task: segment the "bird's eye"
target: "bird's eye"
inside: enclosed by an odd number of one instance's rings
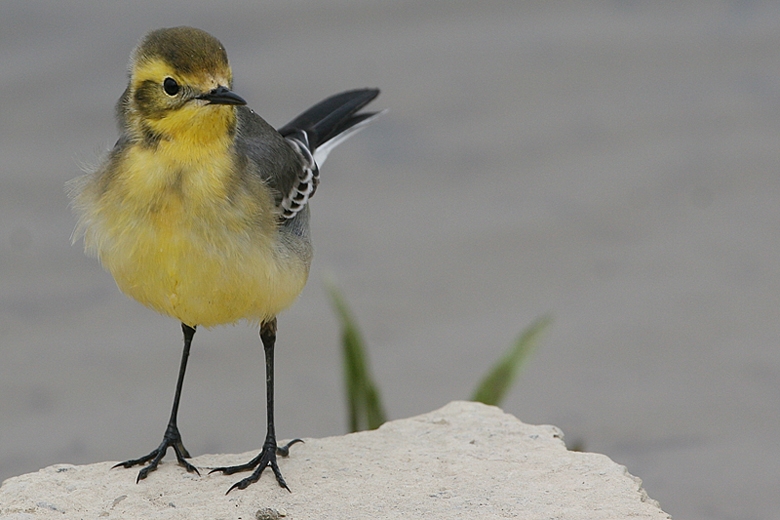
[[[163,84],[164,92],[170,96],[175,96],[179,92],[180,88],[179,84],[174,79],[170,77],[165,77]]]

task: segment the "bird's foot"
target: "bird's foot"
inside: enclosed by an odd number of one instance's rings
[[[262,473],[266,467],[270,466],[275,476],[278,483],[281,487],[290,491],[282,475],[277,463],[277,455],[285,457],[289,455],[289,448],[293,445],[299,442],[303,442],[303,439],[294,439],[283,446],[277,448],[275,439],[267,439],[262,450],[255,458],[244,464],[234,466],[213,468],[209,473],[220,472],[226,475],[230,475],[235,473],[254,469],[253,473],[249,476],[231,486],[228,490],[226,494],[235,489],[244,489],[254,482],[258,481]]]
[[[190,454],[184,446],[178,428],[175,424],[169,424],[164,435],[162,443],[154,450],[148,454],[137,459],[132,459],[116,464],[112,468],[121,467],[128,468],[150,462],[139,471],[136,482],[139,482],[147,477],[149,473],[156,470],[159,463],[166,453],[168,448],[172,448],[174,451],[179,464],[183,466],[188,472],[192,472],[201,475],[196,467],[189,463],[185,458],[190,458]]]

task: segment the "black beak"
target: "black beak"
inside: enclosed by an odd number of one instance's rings
[[[227,88],[223,86],[220,86],[207,93],[196,97],[199,99],[207,100],[210,104],[233,105],[246,105],[247,103],[244,99]]]

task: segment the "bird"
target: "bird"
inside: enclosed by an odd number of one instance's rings
[[[204,30],[183,26],[153,30],[144,36],[132,52],[128,67],[128,83],[115,108],[120,137],[98,166],[67,182],[66,189],[78,221],[71,241],[83,240],[86,255],[97,257],[122,292],[146,306],[181,323],[184,343],[170,418],[159,446],[144,456],[119,463],[115,467],[141,466],[136,483],[154,472],[170,447],[186,471],[201,474],[190,462],[176,421],[190,348],[196,329],[246,321],[257,326],[264,350],[266,378],[267,431],[260,454],[245,464],[215,468],[211,471],[229,475],[243,470],[253,472],[227,490],[242,489],[259,480],[263,471],[270,466],[280,487],[290,490],[278,466],[277,455],[286,456],[297,439],[278,447],[274,423],[274,352],[277,330],[277,315],[294,303],[307,281],[312,258],[309,203],[320,181],[319,169],[331,150],[383,113],[360,111],[380,93],[375,87],[350,90],[328,97],[277,130],[247,106],[245,99],[233,91],[232,72],[224,45]]]

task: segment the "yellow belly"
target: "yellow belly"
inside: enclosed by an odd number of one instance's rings
[[[269,319],[292,304],[304,286],[308,275],[309,257],[279,240],[271,193],[262,184],[250,185],[230,180],[229,170],[215,161],[203,161],[209,167],[194,167],[183,171],[143,151],[129,153],[111,175],[94,175],[76,185],[75,206],[81,212],[87,252],[97,255],[123,292],[145,305],[191,326],[210,326],[232,323],[244,319],[259,322]]]
[[[126,294],[157,311],[175,318],[191,326],[210,326],[235,322],[240,320],[261,321],[269,319],[292,304],[306,282],[308,268],[300,262],[279,257],[279,252],[260,244],[235,243],[228,245],[231,240],[224,236],[222,242],[228,248],[220,250],[197,235],[181,229],[166,231],[147,229],[137,233],[133,243],[120,246],[114,254],[102,254],[102,263],[112,274],[119,288]]]

